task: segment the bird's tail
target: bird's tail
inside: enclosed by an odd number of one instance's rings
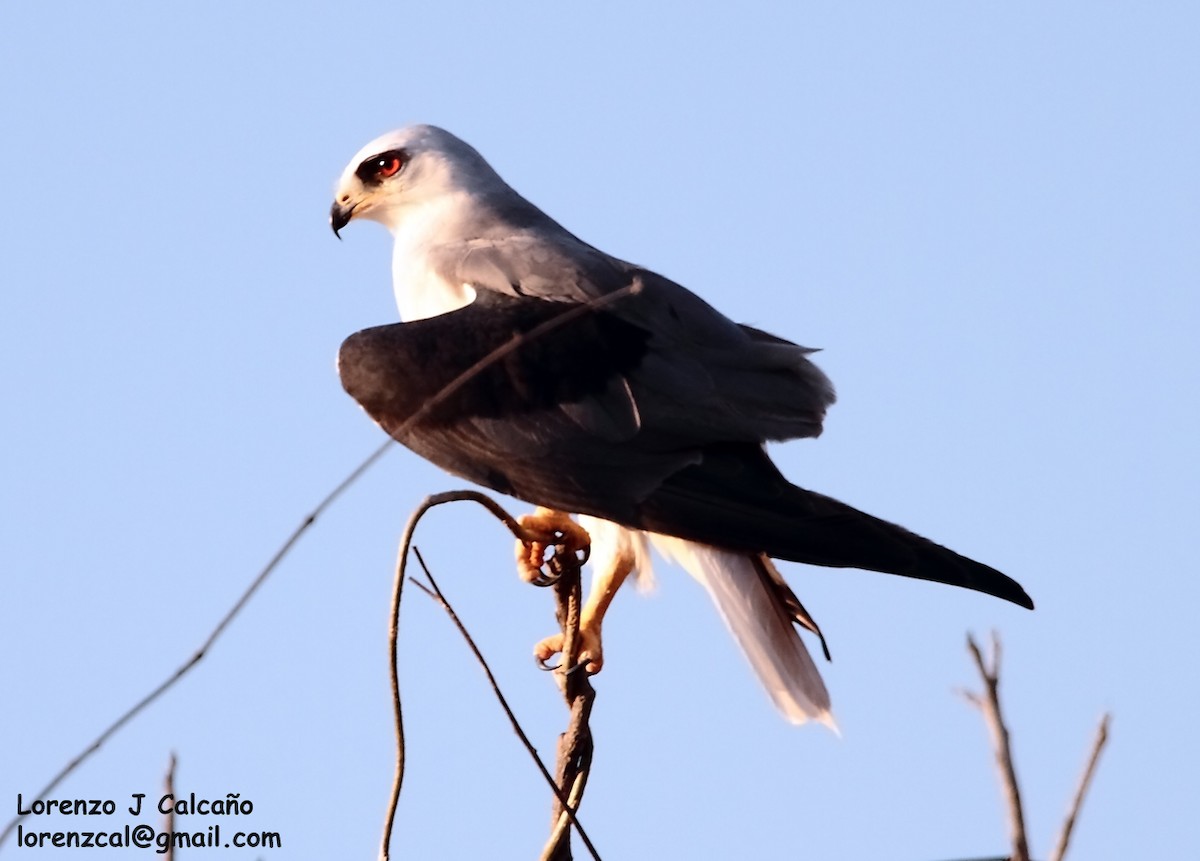
[[[714,444],[703,449],[702,460],[670,476],[638,506],[639,526],[650,532],[675,534],[694,540],[712,542],[734,550],[820,566],[857,568],[928,580],[980,591],[1032,609],[1035,604],[1019,583],[995,569],[954,552],[893,523],[876,518],[835,499],[793,485],[780,474],[760,446],[745,443]]]
[[[797,725],[813,719],[837,731],[826,687],[794,624],[798,622],[815,631],[814,625],[766,557],[726,551],[698,543],[652,533],[652,542],[661,554],[677,562],[705,587],[773,702],[786,719]]]

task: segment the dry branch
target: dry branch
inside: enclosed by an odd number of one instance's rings
[[[1001,713],[999,697],[999,678],[1001,647],[998,635],[993,631],[990,667],[972,636],[968,634],[967,645],[986,688],[982,694],[962,690],[962,695],[981,710],[991,735],[995,757],[1005,798],[1013,849],[1009,861],[1030,861],[1022,804],[1017,781],[1009,733]],[[1055,849],[1047,861],[1064,861],[1073,829],[1095,771],[1100,754],[1107,740],[1111,715],[1106,713],[1101,719],[1089,758],[1061,829]]]
[[[163,861],[173,861],[175,844],[174,838],[175,824],[175,818],[174,805],[172,805],[164,817],[163,831],[168,835],[170,839],[163,857]],[[174,776],[177,763],[177,757],[172,751],[164,781],[164,795],[174,796]]]
[[[485,658],[414,546],[413,551],[429,582],[429,587],[415,579],[412,583],[434,599],[447,613],[464,638],[483,670],[495,695],[516,733],[552,790],[556,800],[556,819],[561,811],[565,823],[573,825],[594,860],[600,861],[597,851],[577,818],[576,812],[590,761],[590,732],[587,728],[587,717],[590,713],[591,697],[587,699],[587,709],[572,710],[572,720],[564,739],[573,735],[587,739],[586,757],[579,753],[577,746],[560,743],[558,768],[561,778],[557,783],[543,762],[508,704]],[[405,757],[402,712],[397,665],[398,647],[399,610],[409,551],[417,524],[429,509],[449,502],[472,501],[484,506],[506,526],[519,541],[528,542],[533,537],[500,506],[484,494],[473,491],[455,491],[428,496],[410,518],[402,537],[394,581],[389,643],[394,715],[397,745],[395,776],[381,843],[380,859],[390,859],[390,842],[403,781]],[[577,651],[580,600],[579,574],[580,560],[558,547],[549,564],[559,577],[555,582],[560,618],[564,623],[564,666],[569,666],[567,648]],[[563,755],[572,756],[578,764],[572,774],[572,791],[568,793],[561,776],[566,769]],[[591,687],[582,671],[566,674],[566,690],[579,690],[573,676],[581,677],[589,693]],[[574,610],[561,597],[574,591]],[[562,840],[568,854],[557,858],[569,858],[569,844]]]
[[[968,699],[980,708],[991,735],[996,763],[1005,797],[1012,848],[1011,861],[1029,861],[1029,854],[1022,803],[1010,743],[1010,735],[1002,716],[998,692],[1001,649],[998,635],[993,631],[991,663],[990,669],[972,635],[968,634],[967,645],[985,685],[983,695],[967,694]]]
[[[199,648],[166,679],[116,719],[86,747],[63,767],[38,793],[34,800],[43,800],[70,774],[105,743],[114,734],[143,710],[159,698],[205,657],[209,650],[246,605],[254,594],[287,555],[303,534],[332,503],[379,459],[393,445],[390,439],[366,458],[345,478],[324,497],[293,531],[216,625]],[[19,814],[9,821],[0,835],[0,851],[7,838],[25,817]]]
[[[1055,848],[1048,861],[1064,861],[1074,826],[1093,777],[1101,752],[1107,741],[1111,714],[1105,713],[1101,718],[1091,752],[1057,841]]]
[[[572,555],[564,554],[555,557],[565,560],[558,580],[554,585],[556,600],[556,616],[565,634],[560,667],[562,689],[570,714],[568,727],[558,741],[556,779],[559,788],[552,811],[552,831],[541,857],[542,861],[572,861],[568,835],[569,811],[578,808],[589,776],[594,748],[589,721],[595,694],[583,665],[579,663],[579,632],[582,601],[581,590],[580,564]],[[563,792],[567,794],[565,805],[562,799]]]
[[[95,752],[118,730],[172,687],[199,662],[267,578],[279,565],[302,536],[328,507],[390,449],[395,439],[390,438],[369,455],[326,495],[290,534],[229,610],[219,621],[202,645],[172,674],[116,719],[86,747],[59,770],[35,797],[34,801],[44,800],[64,779]],[[467,369],[426,402],[396,430],[395,437],[401,437],[478,374],[514,351],[552,330],[576,319],[585,314],[642,291],[642,281],[636,280],[625,287],[575,306],[522,334],[518,333]],[[8,837],[26,816],[18,815],[10,820],[0,832],[0,852]]]

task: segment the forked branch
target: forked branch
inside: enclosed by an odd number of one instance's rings
[[[594,748],[589,722],[595,692],[591,685],[584,665],[579,662],[579,633],[582,599],[580,564],[574,554],[559,554],[564,561],[561,574],[554,586],[556,601],[556,615],[564,634],[561,664],[559,668],[561,686],[570,714],[567,730],[560,736],[558,744],[556,778],[558,787],[552,812],[552,831],[541,857],[542,861],[568,861],[572,858],[568,836],[568,825],[582,798],[590,771]],[[570,787],[567,799],[563,800],[562,793]]]
[[[412,583],[441,605],[461,633],[483,670],[496,697],[516,733],[552,790],[555,798],[555,827],[547,852],[553,844],[561,854],[542,856],[560,861],[570,858],[569,842],[565,839],[569,825],[573,825],[594,860],[599,861],[599,855],[576,815],[591,758],[591,737],[587,722],[594,694],[583,670],[564,673],[564,684],[572,709],[570,726],[560,739],[557,782],[539,756],[504,696],[484,656],[438,585],[415,546],[413,551],[428,581],[428,586],[413,578]],[[417,524],[429,509],[448,502],[471,501],[483,506],[503,523],[518,540],[528,543],[533,537],[497,503],[485,495],[474,491],[456,491],[429,496],[410,517],[402,538],[394,579],[389,645],[397,751],[394,781],[380,849],[380,859],[390,859],[389,846],[403,781],[405,757],[402,709],[399,690],[397,648],[400,603],[410,547]],[[555,583],[558,616],[562,623],[565,643],[563,667],[575,667],[579,620],[579,560],[571,553],[564,553],[560,547],[551,561],[558,577]],[[577,710],[571,698],[572,691],[581,699]]]
[[[340,482],[304,517],[216,625],[200,647],[169,676],[115,719],[89,744],[62,767],[36,795],[34,800],[44,800],[63,780],[106,743],[108,739],[170,689],[199,663],[266,580],[290,552],[303,535],[336,500],[383,456],[395,440],[389,439],[371,453]],[[485,369],[550,331],[573,321],[584,315],[642,291],[643,285],[639,278],[620,289],[577,305],[524,333],[518,333],[469,367],[426,402],[395,431],[395,436],[402,438],[408,431]],[[19,814],[10,820],[0,832],[0,850],[25,815]],[[513,529],[516,523],[489,499],[486,503],[478,499]]]
[[[1029,861],[1029,852],[1022,803],[1010,743],[1010,736],[1001,711],[998,691],[1001,648],[998,635],[993,631],[990,668],[972,635],[968,634],[967,644],[985,686],[983,694],[968,694],[968,699],[980,708],[992,739],[994,755],[1006,801],[1012,847],[1011,861]]]
[[[998,635],[993,631],[990,663],[984,656],[972,636],[968,633],[967,644],[984,684],[983,693],[962,692],[966,699],[980,709],[991,734],[996,762],[1005,798],[1012,844],[1012,852],[1009,861],[1030,861],[1023,809],[1015,771],[1009,733],[1001,712],[999,696],[999,679],[1001,647]],[[1049,857],[1049,861],[1064,861],[1073,829],[1095,771],[1100,754],[1107,740],[1111,715],[1106,713],[1101,719],[1088,761],[1060,832],[1053,854]]]

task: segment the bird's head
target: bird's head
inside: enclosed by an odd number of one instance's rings
[[[368,143],[352,159],[338,180],[329,220],[336,236],[354,218],[367,218],[381,223],[394,232],[409,212],[422,204],[456,193],[485,188],[500,181],[485,160],[470,146],[445,130],[430,125],[414,125],[388,133]]]

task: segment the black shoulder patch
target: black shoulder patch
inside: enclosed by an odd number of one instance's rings
[[[413,322],[376,327],[358,332],[342,344],[338,365],[344,388],[380,423],[391,428],[404,421],[456,379],[501,346],[577,306],[573,304],[507,296],[483,290],[474,304],[447,314]],[[603,392],[612,378],[638,368],[646,352],[651,333],[608,312],[601,310],[585,313],[522,344],[475,375],[430,412],[422,425],[452,424],[460,419],[475,417],[495,418],[552,408],[559,404],[576,402]]]

